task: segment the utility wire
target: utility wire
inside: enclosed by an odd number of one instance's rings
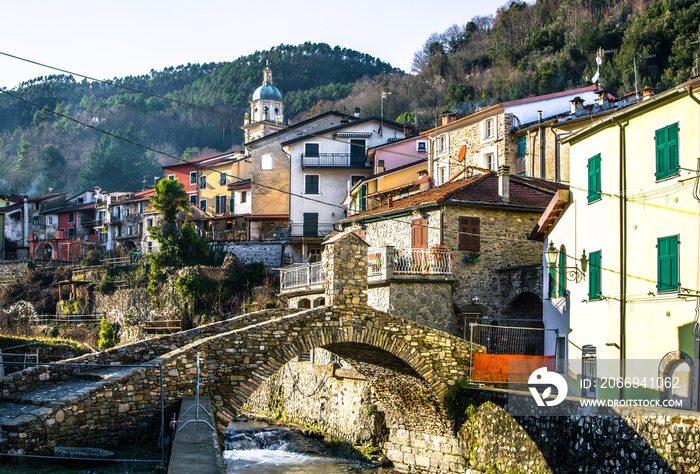
[[[123,89],[135,93],[145,95],[187,107],[191,107],[197,109],[241,120],[244,120],[244,117],[226,112],[205,107],[171,98],[156,94],[143,91],[116,83],[112,81],[102,80],[97,78],[63,69],[7,53],[0,51],[1,55],[47,68],[68,74],[81,77],[103,84]],[[312,132],[302,132],[309,137],[318,138],[351,145],[350,141],[338,140]],[[420,159],[414,155],[396,151],[386,150],[385,153],[401,156],[410,157]],[[281,125],[281,131],[294,130],[294,126],[289,126]],[[0,88],[0,91],[6,92],[4,88]]]
[[[83,126],[117,139],[147,150],[173,159],[180,162],[190,164],[198,168],[201,167],[195,162],[193,162],[133,141],[110,132],[91,125],[40,105],[18,96],[3,89],[0,89],[1,92],[28,104],[66,119]],[[258,183],[250,183],[257,186],[276,191],[296,197],[333,207],[344,209],[343,206],[331,204],[303,195],[297,194],[270,186]],[[226,175],[244,182],[243,178],[229,174]]]

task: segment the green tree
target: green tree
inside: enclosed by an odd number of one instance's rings
[[[154,188],[155,194],[151,201],[152,205],[159,213],[161,217],[161,225],[154,226],[149,229],[149,236],[158,243],[158,251],[151,256],[150,261],[148,292],[154,294],[169,275],[179,268],[201,264],[205,263],[209,258],[209,253],[206,241],[199,236],[193,223],[187,222],[181,224],[180,216],[189,214],[189,202],[183,186],[178,181],[163,179]]]

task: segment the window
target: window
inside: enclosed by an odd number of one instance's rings
[[[33,225],[39,225],[39,216],[33,216]]]
[[[200,199],[200,204],[199,206],[202,211],[206,212],[207,205],[207,201],[206,199],[202,199],[201,201]]]
[[[319,194],[319,175],[305,175],[305,189],[304,194]]]
[[[656,144],[656,179],[658,180],[679,174],[679,153],[678,134],[679,130],[678,123],[675,123],[666,127],[656,130],[655,138]]]
[[[53,225],[53,217],[51,216],[47,216],[47,225]]]
[[[218,214],[227,212],[227,196],[225,195],[219,195],[221,196],[217,196],[215,204],[215,212]]]
[[[190,194],[190,204],[193,204],[191,205],[196,206],[197,204],[197,195],[195,194]]]
[[[272,170],[273,166],[274,158],[272,154],[263,154],[261,157],[261,169],[264,170]]]
[[[487,153],[485,154],[484,155],[484,168],[485,168],[489,170],[497,170],[495,154],[493,153]]]
[[[517,138],[516,145],[516,156],[522,156],[526,155],[527,151],[527,136],[522,136]]]
[[[167,176],[167,179],[172,181],[176,180],[175,175],[173,174],[171,174]]]
[[[601,251],[590,252],[589,259],[589,300],[597,300],[601,299],[602,293],[602,284],[601,261]]]
[[[68,231],[68,238],[70,239],[75,237],[75,228],[69,228]]]
[[[147,219],[147,223],[146,228],[149,229],[153,226],[153,219]]]
[[[496,119],[497,118],[493,117],[482,122],[482,141],[492,140],[496,139],[497,135],[496,130]]]
[[[548,271],[548,297],[551,299],[556,297],[556,264],[550,264]]]
[[[317,143],[306,143],[305,146],[305,151],[304,153],[306,157],[319,157],[319,144]]]
[[[581,398],[596,398],[597,394],[597,387],[596,383],[597,373],[597,351],[595,346],[591,345],[584,345],[582,348],[582,363],[581,386]]]
[[[127,229],[127,235],[131,236],[132,234],[133,236],[133,228],[132,226],[128,226]]]
[[[601,199],[601,155],[598,154],[588,160],[588,202],[591,203]]]
[[[480,250],[480,218],[474,217],[459,217],[459,243],[458,248],[459,250],[478,251]]]
[[[226,173],[222,172],[220,172],[219,179],[219,185],[221,186],[225,186],[227,183],[227,177]]]
[[[68,214],[68,222],[70,223],[74,223],[75,221],[75,213],[72,212]]]
[[[240,201],[241,203],[245,203],[247,200],[247,191],[244,191],[240,193],[241,196]]]
[[[674,235],[657,239],[657,254],[658,258],[657,269],[657,291],[660,292],[678,291],[680,283],[679,280],[679,235]]]
[[[351,187],[355,186],[356,184],[364,179],[364,176],[351,176]]]
[[[425,218],[419,218],[411,221],[412,239],[412,248],[424,249],[428,249],[427,241],[428,235],[428,220]]]
[[[439,156],[448,152],[448,137],[447,133],[442,135],[438,136],[436,140],[436,152]]]
[[[417,152],[427,152],[427,142],[425,141],[418,141],[417,144],[417,149],[416,147]]]
[[[437,185],[439,186],[443,184],[447,181],[449,172],[449,170],[448,166],[439,166],[437,170]]]
[[[205,175],[201,175],[199,179],[199,188],[201,189],[205,189],[207,185],[207,176]]]
[[[566,295],[566,265],[567,263],[566,248],[562,245],[559,252],[558,265],[558,275],[557,296],[562,297]]]
[[[192,171],[191,173],[190,171],[190,184],[196,184],[197,180],[197,173],[196,171]]]

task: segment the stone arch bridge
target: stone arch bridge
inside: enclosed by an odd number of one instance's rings
[[[200,391],[211,397],[215,409],[228,405],[240,408],[259,385],[289,361],[313,348],[324,348],[347,360],[372,383],[377,368],[395,375],[396,385],[380,387],[398,404],[404,405],[401,416],[393,422],[395,428],[411,429],[415,427],[448,440],[450,428],[440,402],[455,380],[468,377],[470,354],[469,343],[453,336],[376,310],[364,304],[342,308],[327,306],[295,313],[290,310],[268,310],[241,316],[195,329],[119,347],[70,360],[71,366],[37,366],[0,379],[0,403],[34,405],[28,413],[0,422],[0,434],[5,449],[22,449],[28,452],[46,451],[54,446],[67,444],[84,445],[115,442],[115,426],[122,436],[132,436],[158,420],[160,413],[160,370],[145,367],[120,369],[120,365],[151,364],[162,366],[163,375],[163,394],[166,405],[173,405],[184,397],[193,395],[197,355],[200,355]],[[57,399],[42,398],[46,392],[65,384],[69,385],[78,379],[86,380],[85,384]],[[433,401],[428,408],[413,409],[410,390],[429,395]],[[100,364],[105,370],[96,367],[87,364]]]

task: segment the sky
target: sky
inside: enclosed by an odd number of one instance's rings
[[[223,62],[282,44],[296,45],[309,41],[352,49],[369,54],[409,73],[414,53],[420,49],[431,33],[441,33],[454,24],[462,25],[477,15],[493,15],[506,0],[443,0],[432,2],[413,0],[293,1],[187,0],[154,1],[150,0],[109,2],[97,0],[0,0],[0,52],[101,79],[147,74],[152,69],[157,70],[189,63]],[[58,72],[0,55],[0,88],[12,89],[24,81]]]

